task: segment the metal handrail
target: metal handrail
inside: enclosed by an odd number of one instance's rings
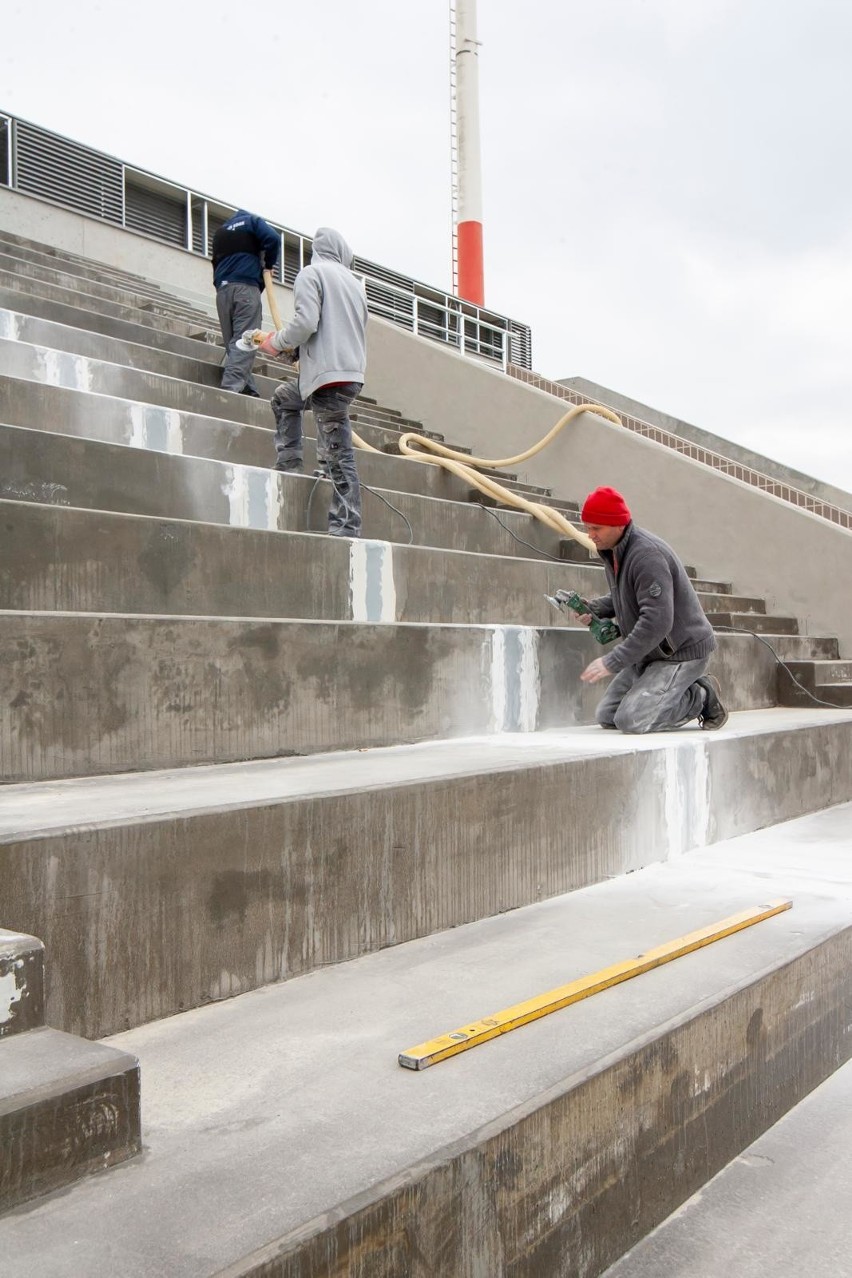
[[[624,427],[703,464],[768,493],[846,529],[852,528],[852,513],[723,455],[633,416],[618,409]],[[525,368],[509,364],[506,371],[512,377],[575,404],[586,402],[589,398],[572,389]]]
[[[0,172],[0,185],[30,196],[171,244],[175,248],[209,258],[213,230],[237,208],[0,111],[0,122],[5,122],[8,151],[6,173]],[[369,310],[419,335],[454,346],[464,354],[484,358],[506,368],[509,362],[526,366],[530,349],[529,327],[364,259],[356,259],[355,270],[366,279]],[[280,237],[281,251],[273,278],[287,286],[310,257],[312,238],[271,222]],[[94,180],[82,184],[76,166],[81,156]],[[109,191],[111,203],[97,206],[98,191]],[[128,210],[128,191],[136,198],[135,213]],[[23,154],[18,149],[19,132],[22,140]]]

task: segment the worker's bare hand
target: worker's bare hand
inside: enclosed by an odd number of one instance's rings
[[[593,619],[592,614],[588,613],[578,614],[578,619],[583,625],[588,626],[590,625]]]
[[[602,658],[598,658],[589,664],[582,673],[580,677],[583,682],[594,683],[611,676],[611,672],[607,669]]]

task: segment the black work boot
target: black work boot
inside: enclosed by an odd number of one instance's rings
[[[700,726],[704,730],[716,730],[720,728],[726,723],[729,716],[721,700],[721,689],[718,681],[713,675],[705,675],[695,681],[705,690],[705,706],[699,717]]]

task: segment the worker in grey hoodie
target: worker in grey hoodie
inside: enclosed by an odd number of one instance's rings
[[[288,357],[299,364],[298,381],[280,383],[271,400],[276,426],[277,470],[290,473],[303,471],[303,411],[309,407],[316,423],[318,461],[333,485],[327,528],[332,535],[358,537],[361,529],[361,495],[353,448],[349,406],[363,387],[366,364],[367,301],[363,285],[351,272],[353,253],[340,232],[323,226],[315,232],[311,264],[300,271],[294,282],[295,314],[288,325],[267,337],[259,349],[270,355]]]
[[[623,496],[613,488],[602,487],[589,494],[582,509],[582,521],[604,564],[610,594],[588,601],[589,612],[579,619],[589,625],[593,616],[616,619],[623,640],[602,657],[591,662],[580,675],[583,682],[594,683],[614,675],[597,709],[596,720],[603,728],[616,728],[628,734],[676,730],[695,718],[704,730],[718,730],[728,719],[716,678],[705,673],[717,641],[684,567],[672,548],[660,538],[635,525]]]

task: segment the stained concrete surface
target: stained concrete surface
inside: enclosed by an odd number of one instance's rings
[[[109,1042],[139,1056],[144,1078],[144,1156],[126,1167],[0,1220],[0,1244],[7,1278],[64,1278],[122,1273],[127,1278],[210,1274],[256,1247],[487,1124],[681,1019],[852,925],[852,808],[847,804],[555,900],[466,926],[118,1036]],[[396,1054],[423,1040],[746,908],[786,894],[794,900],[792,910],[668,966],[420,1074],[399,1070]]]
[[[808,1274],[818,1278],[849,1278],[852,1268],[852,1065],[848,1063],[761,1137],[643,1241],[606,1272],[605,1278],[718,1278],[726,1273],[736,1278],[800,1278]]]
[[[208,810],[227,805],[247,806],[298,796],[317,796],[465,776],[593,756],[660,750],[661,743],[689,748],[696,743],[712,746],[714,741],[852,721],[852,710],[769,709],[734,713],[721,733],[699,735],[694,728],[675,733],[629,736],[585,726],[535,733],[504,733],[365,750],[341,751],[299,758],[248,761],[235,764],[189,767],[113,776],[99,776],[6,786],[0,793],[0,840],[88,823],[151,818],[166,814]]]

